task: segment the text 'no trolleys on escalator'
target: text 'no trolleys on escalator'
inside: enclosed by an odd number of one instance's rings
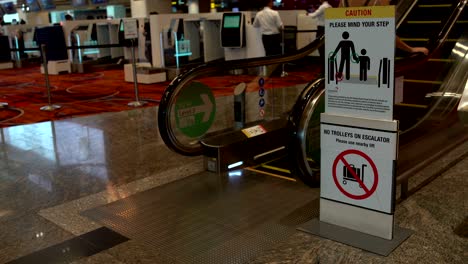
[[[325,52],[326,56],[325,112],[321,116],[321,167],[320,216],[298,229],[386,256],[409,236],[409,232],[394,226],[395,175],[398,138],[398,122],[393,119],[395,31],[395,6],[374,6],[351,8],[328,8],[325,13]]]

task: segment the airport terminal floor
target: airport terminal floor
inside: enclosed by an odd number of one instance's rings
[[[2,78],[0,115],[0,263],[197,263],[202,264],[257,263],[468,263],[468,85],[467,81],[468,53],[466,0],[439,5],[427,0],[409,9],[408,20],[395,32],[405,42],[430,48],[430,55],[415,54],[395,55],[393,45],[384,47],[365,38],[353,38],[365,62],[375,50],[373,71],[361,75],[362,63],[342,71],[349,53],[342,51],[339,68],[334,54],[325,61],[325,75],[319,70],[323,65],[309,55],[323,45],[329,50],[330,37],[338,35],[337,48],[350,33],[327,34],[327,44],[323,36],[292,52],[276,56],[210,62],[190,69],[160,86],[142,85],[141,96],[151,102],[144,107],[134,108],[127,106],[133,95],[132,84],[119,85],[126,75],[118,61],[119,70],[60,75],[51,78],[53,98],[63,105],[60,111],[27,115],[26,102],[38,112],[47,97],[39,70],[11,71]],[[373,35],[371,39],[393,44],[394,31],[387,36]],[[139,74],[162,73],[145,67]],[[347,200],[343,201],[326,195],[331,191]],[[329,111],[331,105],[343,112]],[[361,111],[371,116],[352,115]],[[350,204],[349,199],[366,201]],[[319,232],[306,232],[313,226]],[[435,14],[442,16],[440,21],[435,21]],[[138,76],[135,66],[133,81]]]
[[[244,169],[221,174],[205,171],[202,157],[181,156],[169,150],[160,138],[156,120],[158,107],[147,107],[134,110],[72,118],[56,121],[8,127],[1,130],[0,161],[0,263],[468,263],[468,240],[466,236],[468,204],[468,142],[463,143],[419,172],[414,178],[421,179],[450,163],[451,167],[406,199],[397,202],[395,212],[395,225],[411,230],[411,236],[386,257],[375,254],[297,230],[300,225],[318,216],[318,201],[320,189],[308,187],[299,181],[292,181]]]

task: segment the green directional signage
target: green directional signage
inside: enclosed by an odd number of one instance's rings
[[[181,91],[178,96],[175,106],[177,128],[184,134],[189,137],[196,138],[205,134],[213,123],[215,116],[216,109],[215,100],[210,88],[203,84],[198,82],[193,82],[193,83]]]

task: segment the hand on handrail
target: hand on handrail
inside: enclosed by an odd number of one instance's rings
[[[425,47],[412,47],[411,49],[411,53],[421,53],[427,56],[429,54],[429,50]]]

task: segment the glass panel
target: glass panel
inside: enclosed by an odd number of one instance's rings
[[[400,120],[400,128],[404,131],[420,123],[425,119],[429,117],[428,112],[434,118],[439,115],[437,118],[442,119],[444,115],[452,111],[456,105],[459,99],[460,90],[463,82],[458,76],[461,69],[460,68],[464,61],[467,50],[467,29],[464,23],[468,14],[466,8],[452,27],[449,27],[450,31],[443,34],[448,33],[447,38],[436,51],[432,53],[427,62],[412,68],[403,73],[404,79],[400,88],[402,91],[402,101],[397,101],[395,111],[395,119]],[[409,38],[409,44],[413,46],[418,46],[423,44]],[[400,92],[397,87],[396,94]]]

